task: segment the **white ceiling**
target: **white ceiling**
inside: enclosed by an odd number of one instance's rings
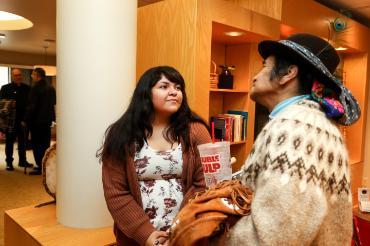
[[[7,37],[6,39],[1,39],[0,50],[14,51],[28,53],[33,53],[42,54],[44,51],[43,47],[45,44],[44,40],[47,39],[56,40],[56,0],[0,0],[0,10],[14,13],[25,17],[33,22],[34,26],[30,29],[14,31],[0,31],[0,33],[4,33]],[[350,11],[352,15],[364,24],[370,27],[370,0],[315,0],[317,1],[339,11],[341,9]],[[47,50],[48,54],[55,54],[56,50],[55,43],[50,43]],[[138,0],[138,6],[149,4],[161,0]]]

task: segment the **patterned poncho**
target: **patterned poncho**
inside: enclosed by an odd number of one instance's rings
[[[350,245],[352,233],[352,200],[350,186],[350,174],[348,160],[348,154],[340,132],[334,123],[327,119],[317,103],[309,100],[301,100],[295,104],[288,106],[264,127],[256,140],[249,157],[242,169],[243,171],[242,182],[255,190],[251,210],[251,215],[243,218],[233,227],[228,235],[226,245]]]

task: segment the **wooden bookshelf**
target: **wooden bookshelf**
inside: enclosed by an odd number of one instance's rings
[[[233,171],[237,171],[245,161],[249,153],[254,140],[254,117],[255,103],[249,97],[250,82],[255,74],[262,66],[262,61],[257,52],[256,46],[259,40],[264,39],[259,34],[243,29],[213,21],[212,26],[211,55],[210,65],[212,61],[217,64],[218,69],[217,73],[221,73],[220,65],[235,66],[235,70],[230,72],[233,76],[233,89],[220,89],[210,88],[209,93],[209,109],[208,113],[209,117],[225,113],[229,110],[235,110],[248,112],[247,127],[247,135],[245,141],[231,142],[230,150],[232,156],[236,157],[237,161],[233,167]],[[230,31],[237,31],[245,33],[236,39],[226,35],[224,33]],[[210,73],[214,71],[214,67],[210,66]]]
[[[210,89],[210,92],[214,92],[229,93],[248,93],[248,91],[246,90],[229,89]]]
[[[233,145],[244,144],[247,142],[245,141],[238,141],[236,142],[231,142],[230,145]]]

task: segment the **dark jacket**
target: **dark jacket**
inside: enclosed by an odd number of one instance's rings
[[[51,121],[55,121],[55,112],[56,96],[55,89],[51,86],[44,80],[40,80],[34,84],[31,88],[29,95],[26,111],[25,117],[25,121],[29,127],[44,125],[51,125]]]
[[[9,84],[7,84],[2,86],[0,92],[0,99],[11,99],[16,101],[16,117],[15,119],[18,123],[24,119],[27,103],[27,101],[30,89],[30,86],[23,83],[22,83],[18,86],[13,82]]]

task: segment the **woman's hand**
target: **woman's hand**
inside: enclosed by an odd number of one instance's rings
[[[169,239],[168,239],[163,243],[159,245],[161,246],[168,246],[169,244]]]
[[[166,240],[159,245],[161,246],[168,246],[169,244],[169,238],[166,239]],[[167,236],[168,238],[169,233],[170,233],[170,229],[169,228],[166,232]]]
[[[158,246],[166,242],[168,238],[168,233],[163,231],[154,231],[149,237],[146,242],[145,245],[146,246]]]

